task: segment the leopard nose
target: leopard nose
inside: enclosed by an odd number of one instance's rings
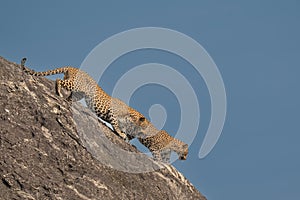
[[[179,159],[182,160],[186,160],[186,157],[184,156],[180,156]]]

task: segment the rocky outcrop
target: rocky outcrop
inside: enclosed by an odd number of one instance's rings
[[[170,165],[156,163],[143,154],[139,153],[135,147],[123,141],[101,122],[86,108],[79,103],[69,102],[55,94],[55,82],[42,77],[33,77],[24,73],[19,65],[7,61],[0,57],[0,176],[0,199],[129,199],[205,199],[183,175]]]

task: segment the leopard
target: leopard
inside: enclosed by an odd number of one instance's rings
[[[154,160],[163,162],[168,164],[170,161],[171,152],[173,151],[177,153],[179,160],[185,160],[187,159],[188,151],[188,144],[185,143],[180,140],[173,137],[165,130],[158,130],[152,125],[154,124],[149,124],[146,133],[150,133],[152,134],[141,135],[140,134],[138,138],[139,142],[149,149],[153,156]]]
[[[154,160],[169,163],[170,159],[171,151],[175,151],[178,155],[180,160],[186,160],[188,152],[188,145],[170,135],[164,130],[159,130],[141,113],[129,106],[119,99],[110,96],[85,72],[77,68],[70,66],[62,67],[42,72],[37,72],[25,66],[26,58],[21,59],[21,67],[25,73],[35,76],[46,76],[58,74],[64,74],[63,80],[61,79],[56,79],[55,87],[57,96],[63,97],[61,90],[63,88],[70,92],[70,94],[66,100],[77,101],[84,99],[88,107],[101,119],[111,124],[114,130],[120,137],[128,142],[134,138],[138,139],[140,143],[147,147],[153,155]]]
[[[25,66],[26,58],[21,59],[21,66],[24,72],[31,75],[36,76],[46,76],[58,74],[64,74],[63,79],[56,79],[56,85],[55,83],[56,93],[58,96],[63,97],[61,90],[63,88],[70,92],[70,95],[66,98],[70,101],[78,101],[84,98],[88,108],[92,110],[98,117],[104,121],[108,122],[112,127],[115,132],[123,139],[128,142],[141,132],[144,128],[148,126],[149,121],[139,112],[133,108],[129,106],[119,99],[114,98],[109,95],[98,85],[96,81],[91,78],[87,73],[77,68],[70,66],[66,66],[42,72],[37,72]]]

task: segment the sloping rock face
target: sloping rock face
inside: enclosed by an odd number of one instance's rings
[[[0,186],[0,199],[118,199],[197,199],[202,200],[206,199],[193,187],[189,181],[172,166],[156,163],[144,155],[139,153],[135,147],[123,141],[95,117],[93,113],[79,103],[69,102],[55,94],[55,83],[43,77],[33,77],[24,73],[19,66],[0,57]]]

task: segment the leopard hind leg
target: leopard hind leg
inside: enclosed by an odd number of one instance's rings
[[[73,82],[72,80],[66,80],[56,79],[56,94],[61,97],[63,97],[62,93],[61,92],[62,87],[69,91],[72,91],[74,89]]]
[[[153,159],[156,161],[158,161],[168,164],[170,163],[171,151],[172,150],[166,149],[162,150],[152,151]]]

